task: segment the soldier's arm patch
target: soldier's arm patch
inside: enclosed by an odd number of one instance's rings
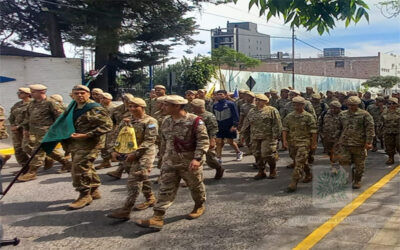
[[[201,119],[199,122],[200,125],[203,125],[204,123]]]
[[[154,124],[149,124],[148,127],[149,129],[154,128],[156,128],[156,125]]]

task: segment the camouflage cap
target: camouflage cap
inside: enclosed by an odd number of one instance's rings
[[[130,97],[129,102],[137,105],[143,107],[147,107],[147,105],[145,101],[141,98],[135,97],[132,98],[131,99]]]
[[[50,98],[57,102],[63,102],[63,97],[61,95],[57,94],[54,94],[50,96]]]
[[[188,100],[183,98],[183,97],[176,95],[170,95],[166,97],[164,101],[165,102],[173,104],[179,104],[177,105],[187,104],[188,102]]]
[[[350,96],[347,100],[347,104],[352,105],[357,105],[361,103],[361,99],[359,97],[355,96]]]
[[[269,98],[264,94],[257,94],[256,93],[255,98],[263,101],[269,102]]]
[[[290,94],[294,94],[293,93],[297,95],[300,95],[301,94],[300,91],[293,89],[294,90],[290,90]]]
[[[3,107],[1,105],[0,107],[0,120],[5,120],[5,117],[4,112],[5,112]]]
[[[270,91],[268,91],[272,94],[277,94],[278,93],[277,90],[274,89],[270,89]]]
[[[383,96],[378,96],[378,98],[377,96],[375,100],[378,102],[384,102],[385,100]]]
[[[304,98],[300,96],[297,96],[293,98],[292,101],[294,103],[298,103],[305,104],[305,99]]]
[[[129,100],[135,97],[131,94],[129,93],[125,93],[121,96],[128,101]]]
[[[158,88],[166,90],[166,87],[162,85],[156,85],[155,84],[154,89]]]
[[[312,94],[311,98],[312,96],[312,99],[316,99],[320,100],[321,98],[321,96],[320,95],[315,93],[316,94]]]
[[[337,108],[341,108],[342,104],[338,101],[334,100],[336,101],[332,101],[330,104],[330,106],[337,107]]]
[[[390,97],[388,100],[388,102],[392,102],[398,104],[398,99],[393,97]]]
[[[19,92],[28,93],[26,94],[31,94],[31,92],[30,88],[22,87],[18,89]]]
[[[240,88],[239,93],[242,94],[246,93],[247,90],[243,89],[241,89]]]
[[[81,85],[75,85],[72,90],[74,91],[75,90],[82,90],[90,93],[90,90],[87,86],[83,85],[79,84]]]
[[[197,93],[193,90],[188,90],[184,93],[187,95],[188,94],[195,94]]]
[[[99,94],[103,94],[103,90],[99,88],[93,88],[91,92],[94,93]]]
[[[281,88],[281,93],[282,91],[289,92],[290,92],[290,89],[288,88],[283,88],[282,90]]]
[[[113,97],[110,93],[104,92],[103,94],[103,98],[110,100],[114,99],[113,98]]]
[[[203,108],[205,107],[205,101],[201,99],[194,99],[191,103],[191,105],[196,107]]]
[[[164,102],[167,97],[168,96],[160,96],[162,97],[157,97],[156,100],[158,102]]]
[[[40,91],[47,90],[47,86],[40,84],[31,84],[33,85],[29,85],[30,90]]]
[[[252,92],[248,90],[247,90],[243,93],[250,96],[254,98],[256,95]]]

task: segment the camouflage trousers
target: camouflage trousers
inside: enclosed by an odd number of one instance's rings
[[[217,161],[215,148],[211,149],[209,149],[206,153],[206,162],[209,167],[213,169],[217,169],[221,168],[221,164]]]
[[[46,158],[46,153],[41,148],[39,151],[30,162],[28,172],[31,173],[36,173],[39,168],[43,165]],[[26,152],[31,155],[35,149],[39,146],[44,136],[44,134],[30,134],[29,137],[29,142],[26,147],[26,149],[31,150]],[[63,156],[63,154],[56,149],[54,149],[52,153],[48,154],[47,156],[57,161],[62,164],[66,164],[68,160]]]
[[[294,169],[292,173],[292,180],[296,182],[300,180],[302,177],[304,173],[304,169],[309,166],[308,165],[308,160],[310,151],[310,147],[305,145],[303,146],[299,146],[289,145],[289,151],[290,157],[294,160],[295,166],[294,164]]]
[[[390,134],[386,133],[384,134],[385,150],[387,155],[389,156],[393,156],[397,153],[396,152],[400,153],[400,134]]]
[[[323,143],[324,147],[326,150],[329,156],[330,160],[331,163],[335,163],[338,162],[339,152],[339,147],[337,143],[337,142],[325,139],[323,139]]]
[[[339,164],[349,171],[350,171],[350,167],[353,163],[354,165],[354,175],[359,177],[360,179],[362,176],[364,171],[365,165],[365,160],[367,156],[367,152],[364,146],[341,146],[340,151]]]
[[[25,165],[29,159],[29,157],[28,153],[24,150],[23,145],[24,141],[28,140],[25,138],[24,140],[23,132],[23,130],[22,129],[18,129],[17,131],[11,133],[12,140],[15,153],[16,161],[17,159],[18,164],[23,165]]]
[[[382,124],[375,124],[374,129],[375,127],[375,135],[373,139],[373,147],[377,147],[378,140],[383,144],[385,136],[382,131],[383,131],[382,126]]]
[[[72,167],[71,171],[72,179],[72,184],[78,192],[83,192],[87,191],[91,188],[100,186],[101,184],[100,178],[96,172],[93,164],[98,155],[99,148],[93,148],[91,149],[87,149],[71,150],[72,158]]]
[[[271,164],[269,165],[274,164],[278,156],[277,149],[277,145],[278,141],[271,138],[266,138],[268,139],[253,139],[250,144],[251,146],[251,151],[256,160],[257,165],[260,170],[264,170],[265,168],[266,163]]]
[[[153,166],[154,161],[156,153],[155,148],[146,150],[148,151],[142,155],[139,159],[135,159],[130,165],[129,174],[127,183],[128,195],[125,204],[126,207],[133,207],[140,193],[142,192],[147,201],[152,197],[154,197],[152,190],[152,184],[149,179],[149,175]]]
[[[157,203],[154,207],[154,210],[164,212],[172,205],[177,193],[181,179],[183,179],[188,186],[191,193],[192,198],[195,202],[195,204],[200,205],[204,203],[206,199],[206,193],[205,186],[203,182],[203,170],[201,165],[198,170],[194,171],[189,169],[189,165],[192,159],[183,159],[183,161],[176,164],[167,164],[163,163],[161,170],[160,187],[157,199]]]
[[[111,160],[111,153],[109,153],[113,150],[111,150],[114,146],[113,138],[113,134],[110,132],[105,135],[105,142],[104,146],[100,151],[102,159],[105,161],[107,161]]]

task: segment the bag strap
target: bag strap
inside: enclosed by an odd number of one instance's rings
[[[74,122],[82,115],[93,108],[98,107],[102,106],[101,105],[95,102],[91,103],[84,104],[86,105],[81,109],[75,109],[73,112],[73,120]]]

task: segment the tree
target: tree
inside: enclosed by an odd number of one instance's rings
[[[335,27],[335,21],[345,21],[346,28],[351,22],[358,23],[363,16],[369,22],[369,16],[367,12],[369,8],[367,4],[362,0],[249,0],[249,9],[255,5],[260,9],[259,16],[267,14],[267,21],[273,16],[278,17],[282,16],[286,24],[289,23],[292,28],[302,26],[310,30],[314,29],[316,27],[319,34],[323,34],[324,32],[328,32]],[[239,0],[233,0],[235,3]]]
[[[215,65],[218,72],[218,77],[220,81],[222,89],[226,89],[226,81],[223,75],[221,70],[223,66],[227,67],[229,77],[228,88],[230,92],[232,88],[231,81],[238,76],[241,70],[248,68],[252,68],[260,64],[261,62],[260,60],[249,57],[242,53],[230,48],[225,46],[220,47],[212,50],[211,57],[211,62]],[[236,74],[232,75],[234,70],[237,70]]]
[[[366,82],[362,83],[363,86],[368,87],[377,87],[384,88],[385,92],[388,89],[390,89],[395,86],[395,85],[400,83],[400,77],[394,76],[374,76],[367,80]]]
[[[387,1],[383,1],[378,3],[378,7],[380,8],[382,15],[383,15],[388,18],[393,18],[398,16],[399,14],[400,16],[400,1],[398,0],[391,0]]]

